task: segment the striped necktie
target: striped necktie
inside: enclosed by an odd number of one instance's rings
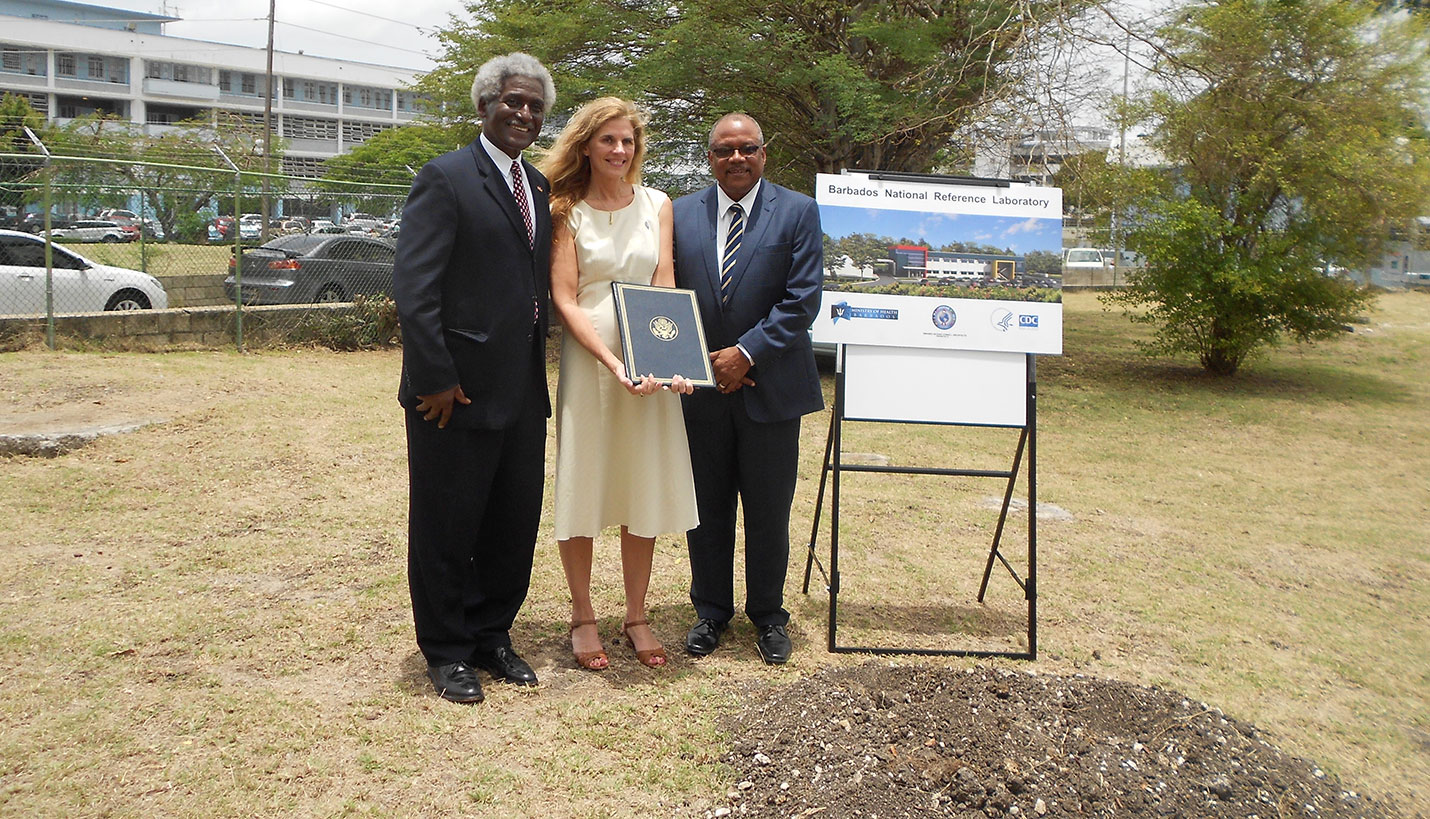
[[[727,234],[721,268],[722,303],[727,303],[729,299],[728,287],[741,245],[745,225],[744,210],[738,203],[731,206],[731,223]]]

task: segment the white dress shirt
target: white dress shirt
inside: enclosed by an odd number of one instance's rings
[[[515,195],[512,176],[512,168],[513,158],[495,146],[485,135],[480,134],[479,141],[502,175],[509,190]],[[535,221],[535,209],[531,181],[523,166],[519,164],[523,179],[524,194],[527,201],[527,212],[531,213]]]
[[[754,185],[740,200],[734,200],[720,187],[716,185],[717,199],[716,254],[717,266],[722,265],[727,235],[733,218],[730,207],[738,203],[744,211],[746,228],[748,228],[753,208],[763,181],[757,179]],[[736,343],[736,346],[753,367],[753,358],[743,344]]]
[[[716,256],[717,264],[723,263],[725,245],[732,218],[730,210],[731,206],[738,203],[744,211],[747,228],[751,217],[752,209],[763,181],[757,179],[755,184],[747,194],[737,202],[729,197],[722,188],[716,185],[717,199]]]

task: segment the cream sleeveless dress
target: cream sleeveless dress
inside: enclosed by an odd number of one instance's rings
[[[643,397],[629,394],[610,371],[568,334],[562,341],[557,400],[557,462],[555,484],[555,535],[558,540],[597,535],[604,527],[627,525],[632,534],[648,537],[685,531],[699,524],[688,447],[679,395],[664,391]],[[599,211],[580,201],[570,212],[567,224],[575,240],[578,269],[578,303],[606,345],[620,357],[621,353],[611,282],[650,284],[659,256],[659,209],[668,198],[660,191],[637,185],[632,203],[618,211]]]

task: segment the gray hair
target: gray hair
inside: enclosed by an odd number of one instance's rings
[[[507,79],[514,76],[524,77],[536,80],[542,85],[544,105],[549,112],[555,101],[555,87],[550,73],[542,63],[531,55],[518,51],[490,59],[479,68],[472,83],[471,100],[479,110],[483,103],[490,103],[498,97]]]
[[[728,120],[741,119],[748,121],[754,127],[760,143],[763,144],[764,140],[762,129],[759,123],[751,116],[742,112],[730,112],[720,117],[711,127],[707,141],[707,148],[713,147],[715,136],[715,131],[720,125]]]

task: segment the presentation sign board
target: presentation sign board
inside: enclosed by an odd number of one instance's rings
[[[1062,210],[1061,189],[1027,185],[989,186],[923,181],[874,179],[864,174],[817,175],[816,186],[825,243],[826,288],[842,284],[839,290],[826,289],[812,333],[816,341],[843,344],[1050,354],[1062,353],[1061,259]],[[940,296],[878,294],[865,291],[884,285],[956,285],[955,296],[942,286]]]

